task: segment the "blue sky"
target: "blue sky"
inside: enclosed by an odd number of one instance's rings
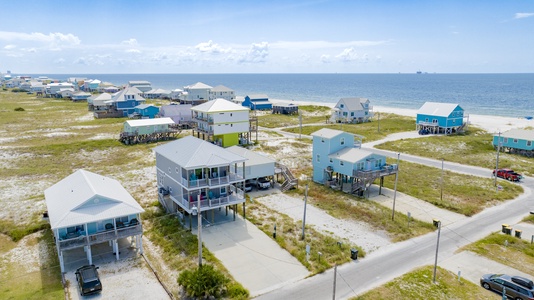
[[[0,10],[0,73],[10,70],[14,73],[76,73],[80,74],[109,73],[372,73],[412,73],[416,71],[446,73],[495,73],[534,72],[534,0],[438,1],[361,1],[357,0],[307,1],[250,0],[230,1],[215,0],[205,1],[140,1],[136,0],[120,1],[66,1],[27,0],[23,1],[3,1]]]

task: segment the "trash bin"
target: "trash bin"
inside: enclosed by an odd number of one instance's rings
[[[521,236],[522,230],[516,229],[515,232],[515,237],[520,238],[521,238]]]
[[[438,227],[440,222],[440,220],[438,219],[433,219],[433,225],[436,227]]]
[[[351,259],[356,260],[357,260],[358,256],[358,250],[356,249],[351,248]]]
[[[505,229],[510,226],[507,224],[502,224],[502,233],[506,233]]]
[[[508,235],[511,235],[512,233],[512,227],[509,226],[505,228],[505,232],[504,233]]]

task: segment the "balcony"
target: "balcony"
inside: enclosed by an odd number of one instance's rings
[[[396,174],[398,171],[398,167],[397,163],[392,165],[384,165],[381,169],[373,170],[353,170],[353,177],[365,179],[366,178],[376,178],[393,174]]]
[[[213,195],[212,198],[206,198],[205,196],[201,196],[200,204],[201,210],[207,210],[225,206],[230,205],[237,204],[241,203],[245,201],[245,195],[244,191],[240,189],[233,186],[229,186],[230,193],[228,196],[227,194]],[[185,209],[190,212],[195,205],[195,208],[198,204],[198,193],[190,193],[178,199],[171,196],[172,200]]]
[[[135,225],[132,225],[114,228],[108,230],[95,233],[87,236],[85,235],[68,235],[66,238],[59,240],[59,246],[60,250],[67,250],[100,243],[120,238],[124,238],[140,234],[142,233],[142,226],[139,222]]]
[[[244,180],[243,177],[235,173],[229,173],[228,175],[224,176],[215,177],[206,179],[207,178],[199,179],[191,179],[187,180],[186,178],[181,178],[181,182],[182,186],[189,188],[198,188],[210,186],[217,186],[224,185]]]

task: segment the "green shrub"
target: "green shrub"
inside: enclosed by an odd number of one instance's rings
[[[18,107],[13,110],[15,111],[25,111],[25,109],[21,107]]]
[[[210,297],[220,298],[226,294],[226,285],[231,281],[223,274],[211,265],[204,265],[193,271],[189,270],[185,270],[179,274],[178,282],[184,289],[187,295],[194,298],[203,297],[205,298]]]

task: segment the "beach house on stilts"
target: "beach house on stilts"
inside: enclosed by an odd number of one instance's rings
[[[468,122],[468,116],[458,104],[448,103],[425,102],[421,108],[417,111],[416,122],[416,130],[421,134],[443,134],[447,135],[462,132],[467,128]]]
[[[348,193],[355,193],[362,196],[366,190],[369,194],[369,188],[376,179],[380,179],[380,194],[384,176],[393,175],[397,176],[398,168],[396,164],[390,165],[386,163],[386,157],[360,148],[361,144],[361,136],[357,136],[353,134],[333,129],[323,128],[311,134],[313,138],[312,162],[313,168],[313,179],[314,181]]]
[[[143,229],[140,220],[140,214],[145,211],[117,180],[103,176],[84,170],[78,170],[44,191],[49,220],[58,253],[61,271],[65,273],[65,253],[71,251],[82,248],[86,254],[88,264],[93,264],[92,247],[104,243],[109,243],[109,252],[114,252],[118,261],[119,257],[119,239],[131,237],[139,252],[143,254],[142,239]],[[87,262],[70,262],[81,266]]]

